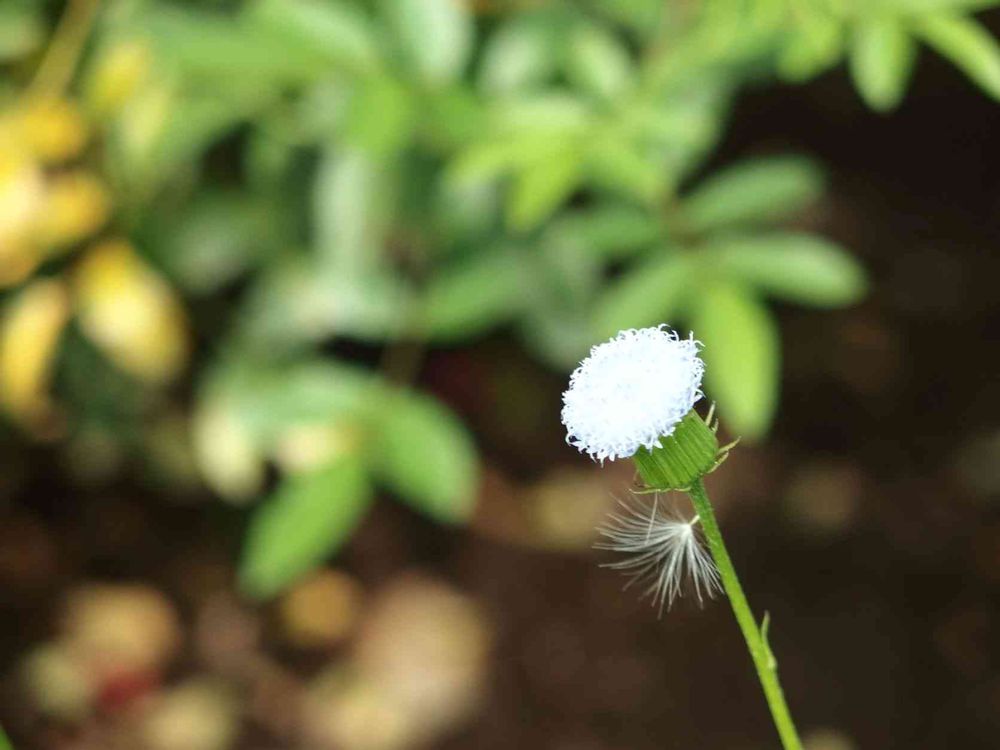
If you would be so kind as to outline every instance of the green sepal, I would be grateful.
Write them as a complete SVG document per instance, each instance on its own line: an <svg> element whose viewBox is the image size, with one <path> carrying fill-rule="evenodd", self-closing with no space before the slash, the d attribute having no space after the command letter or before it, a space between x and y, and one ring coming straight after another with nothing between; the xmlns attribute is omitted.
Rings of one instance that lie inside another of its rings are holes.
<svg viewBox="0 0 1000 750"><path fill-rule="evenodd" d="M710 415L706 422L695 410L691 410L677 425L672 435L660 439L661 447L650 450L641 447L634 455L633 459L644 482L651 490L686 490L698 479L713 470L725 456L726 449L721 450Z"/></svg>

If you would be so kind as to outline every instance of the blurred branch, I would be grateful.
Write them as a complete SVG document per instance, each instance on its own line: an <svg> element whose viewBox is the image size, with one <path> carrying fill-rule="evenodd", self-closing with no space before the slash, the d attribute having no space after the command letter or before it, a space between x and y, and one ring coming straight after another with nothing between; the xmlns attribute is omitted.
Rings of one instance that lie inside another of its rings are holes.
<svg viewBox="0 0 1000 750"><path fill-rule="evenodd" d="M71 81L85 43L92 28L101 0L69 0L64 13L57 26L45 55L31 83L30 92L38 96L59 96Z"/></svg>

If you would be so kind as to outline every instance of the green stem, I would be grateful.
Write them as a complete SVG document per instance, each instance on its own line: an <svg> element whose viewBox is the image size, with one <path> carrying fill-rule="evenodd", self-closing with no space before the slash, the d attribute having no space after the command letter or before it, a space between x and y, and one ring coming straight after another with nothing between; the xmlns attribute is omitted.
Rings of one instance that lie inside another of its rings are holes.
<svg viewBox="0 0 1000 750"><path fill-rule="evenodd" d="M691 485L689 492L725 590L753 661L784 750L801 750L802 746L787 705L777 673L777 666L766 640L765 635L758 626L740 583L725 545L702 480L698 479Z"/></svg>

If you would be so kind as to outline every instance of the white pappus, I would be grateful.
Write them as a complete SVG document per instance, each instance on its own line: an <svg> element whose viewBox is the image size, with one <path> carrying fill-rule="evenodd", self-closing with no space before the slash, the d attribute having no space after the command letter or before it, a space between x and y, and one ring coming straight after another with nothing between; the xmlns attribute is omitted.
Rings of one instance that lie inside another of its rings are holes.
<svg viewBox="0 0 1000 750"><path fill-rule="evenodd" d="M619 509L611 513L599 532L607 540L594 545L599 549L611 550L626 555L624 560L605 564L604 567L622 571L630 577L625 589L638 582L647 584L642 596L651 596L653 604L658 607L660 614L671 606L676 598L682 595L684 578L690 577L695 594L700 604L721 590L719 575L710 556L701 545L696 529L699 518L684 519L675 509L661 508L660 496L654 493L652 503L642 499L650 495L634 495L628 502L619 500Z"/></svg>

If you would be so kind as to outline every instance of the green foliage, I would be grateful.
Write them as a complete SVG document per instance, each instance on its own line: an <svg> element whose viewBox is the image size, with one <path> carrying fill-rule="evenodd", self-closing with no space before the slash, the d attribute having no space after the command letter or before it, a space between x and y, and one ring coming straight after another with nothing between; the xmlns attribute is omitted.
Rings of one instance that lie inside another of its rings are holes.
<svg viewBox="0 0 1000 750"><path fill-rule="evenodd" d="M681 208L686 227L691 232L706 232L737 225L768 223L789 216L817 199L823 191L823 179L821 171L809 160L798 157L784 156L748 161L729 168L709 178L683 200Z"/></svg>
<svg viewBox="0 0 1000 750"><path fill-rule="evenodd" d="M324 359L316 358L278 365L252 366L240 359L212 373L203 391L195 424L195 442L201 469L216 491L236 502L262 490L264 465L271 460L292 471L254 515L244 562L244 584L256 596L267 597L307 567L335 551L368 503L373 485L385 486L417 510L438 521L453 523L465 520L473 508L478 479L477 452L465 425L448 409L431 397L391 385L372 372ZM288 526L301 523L306 515L315 528L302 534L288 534ZM327 510L319 498L324 492L339 508Z"/></svg>
<svg viewBox="0 0 1000 750"><path fill-rule="evenodd" d="M879 111L891 110L900 103L910 76L915 58L915 44L900 19L887 16L860 20L854 30L849 56L850 71L859 92L869 106Z"/></svg>
<svg viewBox="0 0 1000 750"><path fill-rule="evenodd" d="M775 322L766 307L748 290L738 285L717 281L700 290L692 321L705 346L703 354L706 364L706 383L710 394L717 400L720 411L736 431L752 439L765 434L772 420L778 392L779 338Z"/></svg>
<svg viewBox="0 0 1000 750"><path fill-rule="evenodd" d="M918 28L920 35L936 50L960 68L989 95L1000 100L1000 46L985 28L973 19L952 13L941 12L928 15L920 20Z"/></svg>
<svg viewBox="0 0 1000 750"><path fill-rule="evenodd" d="M720 238L706 252L705 260L723 274L762 293L803 305L832 308L853 304L862 298L867 288L865 273L860 264L846 251L828 240L812 235L788 232L775 232L750 236Z"/></svg>
<svg viewBox="0 0 1000 750"><path fill-rule="evenodd" d="M438 521L454 523L466 520L472 511L477 489L476 454L463 425L450 411L426 396L399 391L380 407L381 417L378 432L370 450L375 476L408 503Z"/></svg>
<svg viewBox="0 0 1000 750"><path fill-rule="evenodd" d="M39 8L35 4L11 0L0 7L0 62L18 59L36 50L44 41L45 31Z"/></svg>
<svg viewBox="0 0 1000 750"><path fill-rule="evenodd" d="M1000 97L1000 50L970 13L993 4L986 0L776 0L680 2L653 0L502 4L483 14L476 3L447 0L238 0L222 3L123 0L102 4L78 79L95 144L86 163L110 186L116 231L125 232L158 275L159 287L183 295L199 342L193 436L202 476L219 495L244 503L267 492L268 467L278 468L278 485L251 523L243 574L249 592L271 594L344 541L379 485L437 521L460 522L473 510L478 458L462 421L431 397L340 361L333 343L361 342L369 348L459 346L501 328L542 361L566 373L596 342L624 328L668 322L704 340L709 392L728 427L751 438L764 435L778 405L780 347L766 298L823 308L853 304L865 296L865 271L848 251L813 233L783 229L823 198L824 171L804 155L758 154L707 170L736 95L748 84L803 81L844 62L864 102L877 111L901 104L921 42L944 55L991 96ZM0 9L0 56L15 88L51 30L34 2L9 2ZM95 404L118 403L118 391L96 378L81 393L103 388L104 395L74 409L85 429L101 419ZM303 430L326 450L318 467L298 450ZM45 271L56 275L73 262L60 256ZM162 390L142 403L170 402Z"/></svg>
<svg viewBox="0 0 1000 750"><path fill-rule="evenodd" d="M361 463L356 457L341 456L320 469L284 479L277 492L257 509L251 518L240 568L241 587L247 594L259 598L270 597L316 565L350 535L362 517L371 500L371 489Z"/></svg>

